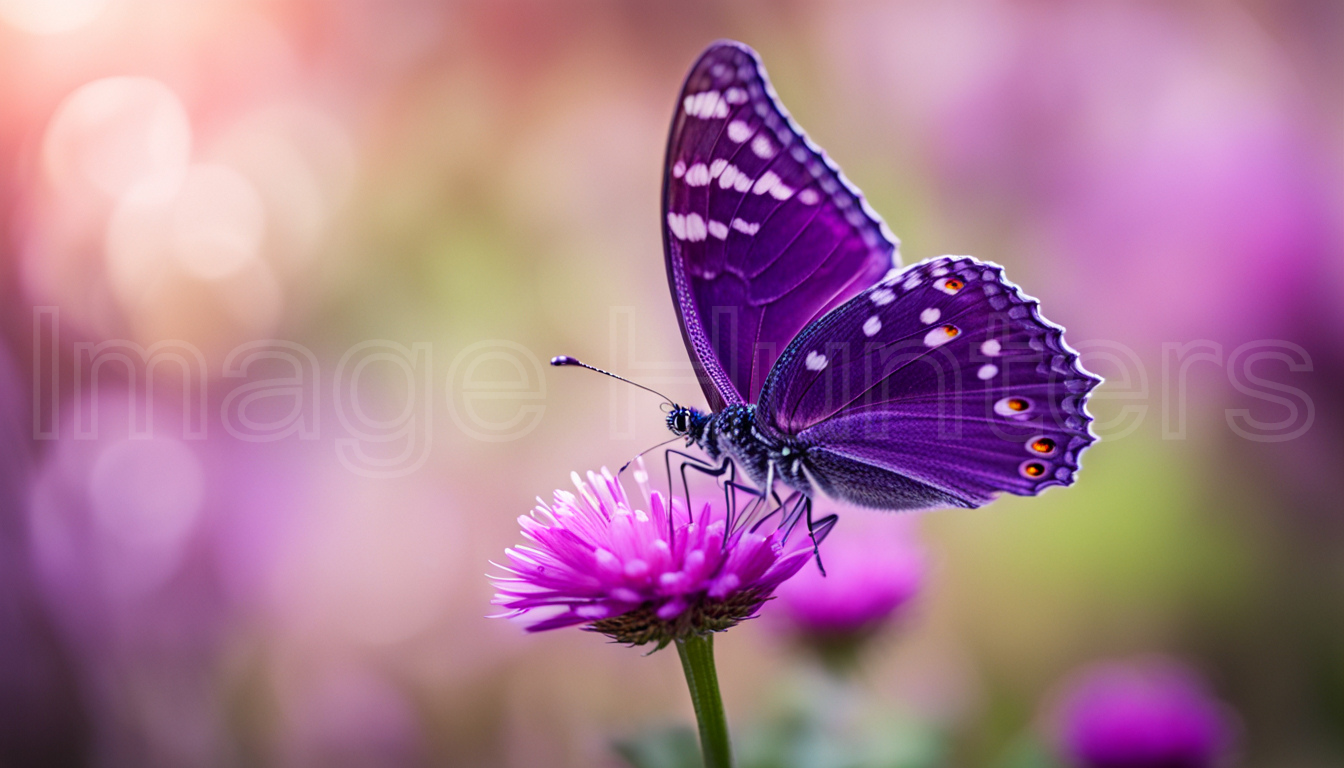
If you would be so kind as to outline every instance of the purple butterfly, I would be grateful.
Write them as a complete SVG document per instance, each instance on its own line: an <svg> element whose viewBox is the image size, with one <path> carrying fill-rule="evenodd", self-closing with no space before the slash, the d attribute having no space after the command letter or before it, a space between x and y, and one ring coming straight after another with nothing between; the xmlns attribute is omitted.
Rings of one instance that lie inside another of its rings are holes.
<svg viewBox="0 0 1344 768"><path fill-rule="evenodd" d="M720 470L734 464L766 492L779 480L810 502L815 493L867 507L895 510L941 506L978 507L1003 491L1029 496L1073 481L1081 451L1094 442L1084 403L1100 380L1084 370L1056 327L1039 315L1037 303L1003 278L1001 267L968 257L941 257L900 269L896 239L824 152L807 138L779 102L753 49L723 40L710 46L689 71L678 102L667 149L663 194L666 266L683 336L712 413L674 405L666 421L673 433L699 446Z"/></svg>

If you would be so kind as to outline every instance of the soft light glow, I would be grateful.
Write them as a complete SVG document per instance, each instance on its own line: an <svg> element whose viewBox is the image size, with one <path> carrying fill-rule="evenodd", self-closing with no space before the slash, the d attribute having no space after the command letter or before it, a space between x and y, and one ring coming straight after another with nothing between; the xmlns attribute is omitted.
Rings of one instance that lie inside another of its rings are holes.
<svg viewBox="0 0 1344 768"><path fill-rule="evenodd" d="M115 601L138 600L152 594L177 571L187 541L197 529L205 499L205 468L193 445L158 434L152 438L132 437L62 441L43 467L30 520L35 559L45 578L61 589L92 590ZM83 403L94 412L98 430L125 435L129 429L128 392L113 387ZM171 415L171 406L162 400L154 410L159 417Z"/></svg>
<svg viewBox="0 0 1344 768"><path fill-rule="evenodd" d="M264 109L242 118L204 156L239 170L255 187L267 209L267 249L277 269L286 274L306 264L314 252L314 248L351 188L355 171L354 150L344 127L322 111L300 105Z"/></svg>
<svg viewBox="0 0 1344 768"><path fill-rule="evenodd" d="M279 324L284 308L284 291L271 267L263 260L258 259L250 262L237 272L216 283L218 295L225 311L241 331L250 333L260 338L272 333Z"/></svg>
<svg viewBox="0 0 1344 768"><path fill-rule="evenodd" d="M177 270L197 279L215 280L239 275L257 264L265 225L263 204L250 182L229 167L214 165L193 165L176 191L166 197L159 186L139 186L125 195L109 220L105 243L109 281L121 305L129 309L152 299L158 290Z"/></svg>
<svg viewBox="0 0 1344 768"><path fill-rule="evenodd" d="M108 220L105 240L105 254L110 287L122 306L129 307L148 301L169 276L166 268L169 257L166 241L166 234L171 210L172 198L163 196L150 187L125 195Z"/></svg>
<svg viewBox="0 0 1344 768"><path fill-rule="evenodd" d="M263 202L252 184L234 169L219 165L194 165L189 170L173 206L171 225L171 246L174 257L190 274L207 279L220 278L236 272L258 256L265 225Z"/></svg>
<svg viewBox="0 0 1344 768"><path fill-rule="evenodd" d="M197 519L204 496L204 474L200 461L186 444L176 439L157 437L152 439L125 439L108 445L99 455L90 474L88 490L95 520L104 534L130 552L163 557L175 552Z"/></svg>
<svg viewBox="0 0 1344 768"><path fill-rule="evenodd" d="M92 81L74 91L60 104L47 127L43 148L48 174L59 189L89 185L117 198L138 187L152 186L170 188L179 183L187 167L191 149L191 125L184 106L174 92L158 80L141 77L112 77Z"/></svg>
<svg viewBox="0 0 1344 768"><path fill-rule="evenodd" d="M0 0L0 18L17 29L32 34L45 35L71 32L94 22L110 3L110 0Z"/></svg>

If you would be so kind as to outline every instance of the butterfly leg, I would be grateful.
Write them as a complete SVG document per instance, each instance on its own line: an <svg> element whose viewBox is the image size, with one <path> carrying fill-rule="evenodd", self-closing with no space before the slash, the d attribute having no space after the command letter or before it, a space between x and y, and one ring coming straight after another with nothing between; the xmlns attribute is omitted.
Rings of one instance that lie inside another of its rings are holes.
<svg viewBox="0 0 1344 768"><path fill-rule="evenodd" d="M828 535L838 520L838 515L832 514L814 521L812 514L812 501L810 497L805 497L804 504L809 535L812 541L815 559L822 576L826 575L825 569L820 556L819 545Z"/></svg>
<svg viewBox="0 0 1344 768"><path fill-rule="evenodd" d="M783 509L784 504L775 488L776 466L768 463L763 488L758 488L731 480L725 486L747 494L753 499L742 512L740 517L736 516L736 503L732 504L733 516L724 534L739 528L739 520L741 525L749 525L754 533L761 525ZM769 506L772 498L776 506L773 510ZM758 514L763 510L769 510L763 515Z"/></svg>
<svg viewBox="0 0 1344 768"><path fill-rule="evenodd" d="M793 503L795 498L799 495L797 491L790 495L787 501L782 499L775 489L773 477L776 469L774 464L767 464L767 482L766 487L769 492L769 498L774 500L775 507L753 524L751 529L753 533L776 514L781 514L782 518L780 527L785 529L785 540L797 519L793 511L785 515L784 510L787 503ZM763 504L768 504L766 494L755 490Z"/></svg>
<svg viewBox="0 0 1344 768"><path fill-rule="evenodd" d="M735 481L731 481L727 484L735 492L741 492L750 496L752 500L742 513L742 519L750 519L756 514L758 506L764 503L766 498L761 491L751 486ZM753 525L753 530L760 524L759 522Z"/></svg>
<svg viewBox="0 0 1344 768"><path fill-rule="evenodd" d="M802 518L805 510L804 504L808 497L796 491L786 499L787 510L784 514L779 527L784 530L784 540L787 541Z"/></svg>
<svg viewBox="0 0 1344 768"><path fill-rule="evenodd" d="M794 499L798 496L798 493L791 494L787 499L781 499L777 491L772 490L771 497L775 504L775 508L755 522L752 526L751 530L753 533L777 514L782 514L786 506L794 503ZM788 528L792 523L788 522L789 518L793 516L792 511L778 527L786 529L786 538ZM755 494L759 492L752 489ZM797 522L795 518L792 522Z"/></svg>
<svg viewBox="0 0 1344 768"><path fill-rule="evenodd" d="M693 455L673 449L668 449L665 453L665 464L669 480L669 500L672 496L671 487L672 480L671 459L673 453L681 458L679 471L683 484L683 490L688 514L691 509L688 480L686 474L688 467L711 477L720 478L727 473L728 477L724 484L725 492L725 502L728 508L729 520L731 521L733 502L732 486L736 485L736 465L726 457L717 465L706 462ZM672 519L669 515L669 527Z"/></svg>
<svg viewBox="0 0 1344 768"><path fill-rule="evenodd" d="M672 490L673 474L671 468L672 455L676 455L682 459L679 470L683 481L683 489L689 509L689 491L685 471L688 466L712 477L720 477L727 471L727 466L730 462L726 459L718 465L712 464L690 454L674 449L668 449L665 453L665 469L667 473L669 485L668 495L670 499L673 495Z"/></svg>
<svg viewBox="0 0 1344 768"><path fill-rule="evenodd" d="M774 468L771 464L767 469L766 479L763 491L734 482L729 483L736 489L744 491L753 496L753 500L747 508L741 519L748 520L757 512L757 505L767 505L770 494L766 491L772 491L774 483ZM730 507L730 516L724 532L725 545L729 535L737 526L737 519L730 517L733 513Z"/></svg>
<svg viewBox="0 0 1344 768"><path fill-rule="evenodd" d="M665 461L670 485L672 481L671 461L673 453L680 458L679 470L687 510L691 508L687 470L693 470L714 478L722 478L727 510L727 523L724 533L725 537L738 528L738 520L750 520L756 516L762 507L768 508L769 501L773 498L776 508L770 511L759 520L751 524L753 532L763 523L785 508L786 503L773 488L774 466L769 467L767 473L767 484L771 489L769 493L737 480L737 464L727 457L718 465L706 462L696 456L669 448L665 453ZM739 514L737 492L745 493L752 499ZM789 513L790 527L800 519L800 503ZM802 495L794 494L790 500Z"/></svg>

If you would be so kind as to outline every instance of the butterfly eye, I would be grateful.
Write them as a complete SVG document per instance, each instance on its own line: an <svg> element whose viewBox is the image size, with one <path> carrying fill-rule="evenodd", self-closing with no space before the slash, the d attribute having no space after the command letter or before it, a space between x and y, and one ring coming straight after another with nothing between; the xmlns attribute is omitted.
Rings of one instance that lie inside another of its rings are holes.
<svg viewBox="0 0 1344 768"><path fill-rule="evenodd" d="M1044 475L1046 471L1046 467L1042 462L1028 462L1023 464L1020 470L1023 475L1029 478L1038 478Z"/></svg>
<svg viewBox="0 0 1344 768"><path fill-rule="evenodd" d="M1040 437L1030 443L1030 449L1034 452L1044 455L1052 455L1057 447L1055 441L1047 437Z"/></svg>

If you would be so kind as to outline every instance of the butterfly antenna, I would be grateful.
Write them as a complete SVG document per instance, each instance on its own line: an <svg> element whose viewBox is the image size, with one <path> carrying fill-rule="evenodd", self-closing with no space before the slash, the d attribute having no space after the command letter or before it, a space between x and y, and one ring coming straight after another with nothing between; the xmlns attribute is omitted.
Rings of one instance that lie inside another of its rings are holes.
<svg viewBox="0 0 1344 768"><path fill-rule="evenodd" d="M617 478L636 461L646 454L677 440L681 439L678 435L674 437L642 451L636 454L632 459L628 461L618 470Z"/></svg>
<svg viewBox="0 0 1344 768"><path fill-rule="evenodd" d="M669 404L673 404L672 400L662 393L613 373L588 364L569 356L562 355L552 358L550 362L552 366L578 366L610 377L632 385L661 397Z"/></svg>

